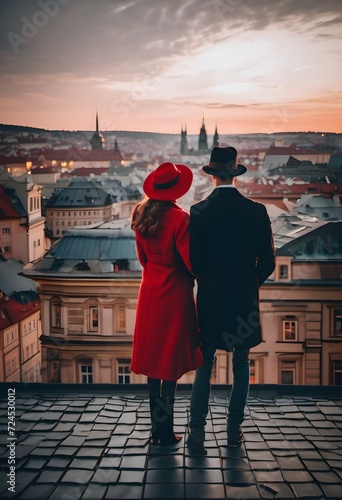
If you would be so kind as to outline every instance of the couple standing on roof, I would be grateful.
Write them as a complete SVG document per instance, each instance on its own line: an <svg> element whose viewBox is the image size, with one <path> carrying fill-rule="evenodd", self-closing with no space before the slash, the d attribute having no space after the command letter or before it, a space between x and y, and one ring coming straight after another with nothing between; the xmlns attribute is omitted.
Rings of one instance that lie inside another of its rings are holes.
<svg viewBox="0 0 342 500"><path fill-rule="evenodd" d="M264 206L245 197L233 186L235 177L245 173L247 168L239 163L236 149L232 147L213 147L209 164L202 169L212 176L215 188L208 198L192 206L189 214L177 205L176 201L190 189L193 175L188 166L164 162L145 179L143 188L147 198L134 209L131 226L135 232L138 257L143 268L142 279L138 299L131 368L134 373L147 375L152 427L152 444L176 444L181 438L173 433L173 413L177 380L185 373L197 369L191 395L188 446L196 454L206 454L204 443L210 391L210 379L217 349L233 352L233 386L228 407L227 426L228 446L239 446L243 439L242 426L249 387L249 349L262 341L259 310L259 288L274 270L275 256L270 221ZM194 279L198 280L197 303L196 307L193 293Z"/></svg>

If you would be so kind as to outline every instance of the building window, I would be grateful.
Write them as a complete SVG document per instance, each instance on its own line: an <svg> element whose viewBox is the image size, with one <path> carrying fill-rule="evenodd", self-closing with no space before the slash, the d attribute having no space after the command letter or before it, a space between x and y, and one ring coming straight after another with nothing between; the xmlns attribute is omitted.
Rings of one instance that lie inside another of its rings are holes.
<svg viewBox="0 0 342 500"><path fill-rule="evenodd" d="M4 228L2 228L2 234L10 234L11 232L10 228L8 227Z"/></svg>
<svg viewBox="0 0 342 500"><path fill-rule="evenodd" d="M98 331L98 307L96 306L92 306L89 308L89 312L90 322L89 327L90 331Z"/></svg>
<svg viewBox="0 0 342 500"><path fill-rule="evenodd" d="M16 367L16 359L14 358L10 359L12 360L6 361L6 375L8 375L14 371L15 371Z"/></svg>
<svg viewBox="0 0 342 500"><path fill-rule="evenodd" d="M332 361L332 384L335 385L342 385L342 360L334 360L336 361Z"/></svg>
<svg viewBox="0 0 342 500"><path fill-rule="evenodd" d="M297 336L298 324L297 320L290 320L286 319L282 321L283 339L283 341L295 341L297 340Z"/></svg>
<svg viewBox="0 0 342 500"><path fill-rule="evenodd" d="M38 239L37 244L37 246L40 246L41 244L40 239Z"/></svg>
<svg viewBox="0 0 342 500"><path fill-rule="evenodd" d="M131 375L130 366L130 361L128 360L123 360L118 362L118 377L117 375L118 384L129 384L130 382L130 373Z"/></svg>
<svg viewBox="0 0 342 500"><path fill-rule="evenodd" d="M334 335L337 336L342 336L342 309L338 309L340 310L334 310Z"/></svg>
<svg viewBox="0 0 342 500"><path fill-rule="evenodd" d="M31 196L30 201L30 212L34 211L33 210L33 199Z"/></svg>
<svg viewBox="0 0 342 500"><path fill-rule="evenodd" d="M125 332L126 330L126 308L123 306L118 306L117 308L116 321L117 319L116 323L117 331L121 332Z"/></svg>
<svg viewBox="0 0 342 500"><path fill-rule="evenodd" d="M114 272L125 271L129 270L129 263L128 259L115 259L117 260L113 261Z"/></svg>
<svg viewBox="0 0 342 500"><path fill-rule="evenodd" d="M292 385L296 383L296 361L292 360L284 360L279 363L281 363L280 372L280 383L283 384L288 384Z"/></svg>
<svg viewBox="0 0 342 500"><path fill-rule="evenodd" d="M4 253L10 253L11 251L11 246L7 245L8 246L4 246Z"/></svg>
<svg viewBox="0 0 342 500"><path fill-rule="evenodd" d="M93 383L93 367L91 362L89 363L85 363L80 365L80 377L81 383Z"/></svg>
<svg viewBox="0 0 342 500"><path fill-rule="evenodd" d="M61 303L59 302L53 302L52 305L52 327L58 328L62 328L62 317L61 313L62 313Z"/></svg>
<svg viewBox="0 0 342 500"><path fill-rule="evenodd" d="M288 277L288 265L280 265L279 268L279 278L282 279L287 279Z"/></svg>
<svg viewBox="0 0 342 500"><path fill-rule="evenodd" d="M250 359L249 363L250 369L250 384L255 384L256 382L256 364L254 359Z"/></svg>

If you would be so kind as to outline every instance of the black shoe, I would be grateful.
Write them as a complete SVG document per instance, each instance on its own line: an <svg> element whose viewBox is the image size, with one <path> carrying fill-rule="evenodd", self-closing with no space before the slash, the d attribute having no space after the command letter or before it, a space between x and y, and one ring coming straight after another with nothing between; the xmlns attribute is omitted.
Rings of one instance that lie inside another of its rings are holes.
<svg viewBox="0 0 342 500"><path fill-rule="evenodd" d="M160 444L165 446L168 445L177 444L180 440L181 442L182 436L175 435L172 431L172 433L168 435L164 435L161 437L160 438Z"/></svg>
<svg viewBox="0 0 342 500"><path fill-rule="evenodd" d="M244 437L243 433L241 429L239 429L239 433L237 434L228 434L228 447L239 447L242 443L244 441Z"/></svg>
<svg viewBox="0 0 342 500"><path fill-rule="evenodd" d="M174 403L174 398L165 398L157 397L155 398L150 398L150 407L152 427L152 437L150 440L150 445L168 445L177 444L183 437L176 435L173 431Z"/></svg>
<svg viewBox="0 0 342 500"><path fill-rule="evenodd" d="M207 455L207 451L204 447L204 441L191 435L189 435L187 441L187 445L191 452L192 452L197 455Z"/></svg>

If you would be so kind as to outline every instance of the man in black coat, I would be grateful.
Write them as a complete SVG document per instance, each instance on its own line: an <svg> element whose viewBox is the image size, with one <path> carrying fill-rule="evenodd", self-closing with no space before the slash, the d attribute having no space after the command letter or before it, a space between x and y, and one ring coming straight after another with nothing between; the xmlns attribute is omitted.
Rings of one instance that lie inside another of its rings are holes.
<svg viewBox="0 0 342 500"><path fill-rule="evenodd" d="M265 206L243 196L234 186L234 178L246 172L246 167L238 163L237 150L232 147L221 148L213 147L209 164L203 167L204 171L213 176L215 188L208 198L192 206L190 213L190 257L193 269L198 279L197 304L199 325L205 365L197 369L191 397L190 414L190 433L187 443L190 449L201 454L207 454L204 446L206 418L208 411L210 388L210 380L216 349L221 349L233 352L233 384L229 406L227 424L228 446L239 446L243 439L243 434L241 429L249 387L249 349L262 342L259 307L259 288L275 269L275 255L271 225Z"/></svg>

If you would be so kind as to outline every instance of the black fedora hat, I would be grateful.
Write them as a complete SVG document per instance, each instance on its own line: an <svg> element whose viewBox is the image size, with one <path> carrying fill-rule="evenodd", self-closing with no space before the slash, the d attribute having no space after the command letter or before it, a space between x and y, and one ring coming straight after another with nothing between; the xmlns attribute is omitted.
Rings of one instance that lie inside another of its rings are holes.
<svg viewBox="0 0 342 500"><path fill-rule="evenodd" d="M233 147L214 147L212 150L210 159L209 164L202 167L204 172L208 174L216 176L233 177L241 175L245 173L248 169L243 165L238 163L237 150Z"/></svg>

